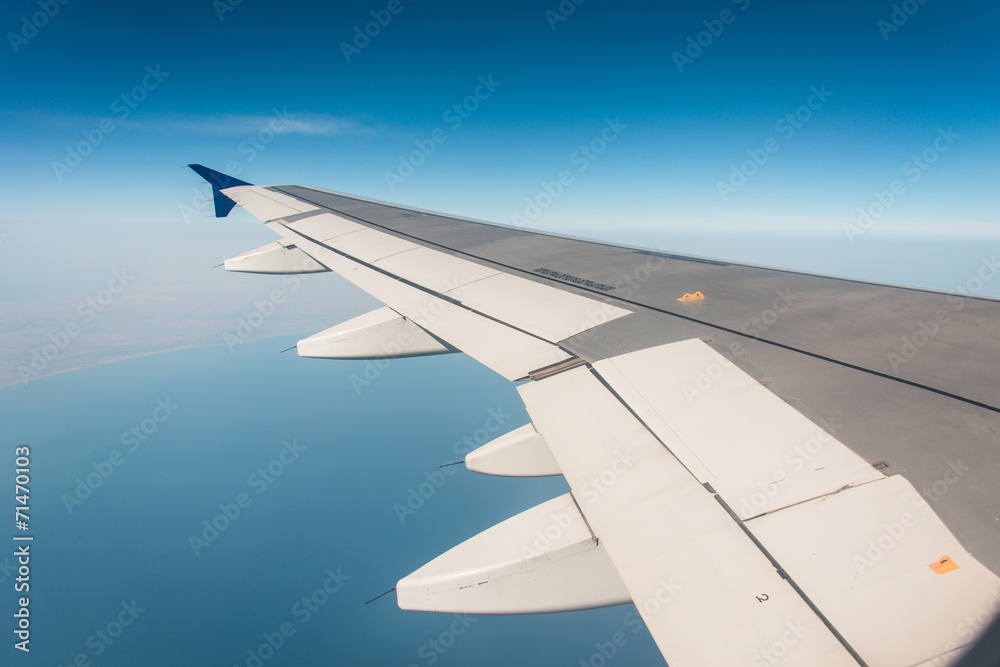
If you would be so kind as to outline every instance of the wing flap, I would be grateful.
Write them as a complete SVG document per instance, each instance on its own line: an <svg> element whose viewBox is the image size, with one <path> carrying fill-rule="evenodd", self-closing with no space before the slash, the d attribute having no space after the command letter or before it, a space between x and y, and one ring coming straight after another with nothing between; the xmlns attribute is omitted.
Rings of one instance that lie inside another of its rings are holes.
<svg viewBox="0 0 1000 667"><path fill-rule="evenodd" d="M551 344L501 323L477 314L450 301L406 283L335 251L301 235L296 243L321 264L336 272L419 326L471 356L509 380L520 378L534 370L570 358L570 354Z"/></svg>
<svg viewBox="0 0 1000 667"><path fill-rule="evenodd" d="M412 250L383 258L375 262L376 266L409 281L419 284L437 293L447 293L457 299L462 299L462 287L479 280L500 274L499 270L425 247L419 247Z"/></svg>
<svg viewBox="0 0 1000 667"><path fill-rule="evenodd" d="M852 486L881 479L883 475L837 440L828 431L810 421L700 339L692 339L615 357L595 363L594 368L701 482L709 482L743 520Z"/></svg>
<svg viewBox="0 0 1000 667"><path fill-rule="evenodd" d="M1000 609L1000 580L970 556L906 479L898 475L747 521L748 527L870 665L913 665L972 643L980 630L975 619L988 620Z"/></svg>
<svg viewBox="0 0 1000 667"><path fill-rule="evenodd" d="M517 388L537 429L546 439L595 535L602 541L643 618L670 666L747 664L779 645L790 664L857 665L855 660L796 591L790 586L709 491L685 469L587 368L578 368ZM720 628L725 628L726 641L719 641Z"/></svg>
<svg viewBox="0 0 1000 667"><path fill-rule="evenodd" d="M664 452L675 454L695 479L711 486L774 566L787 573L797 590L866 664L904 667L942 656L974 640L980 627L970 625L969 618L990 618L1000 607L1000 580L967 552L905 477L886 477L700 340L691 339L595 362L594 370L656 437ZM554 437L532 413L534 420L562 467ZM586 504L580 504L599 537L607 537L597 527ZM733 560L747 558L734 549L726 548ZM607 548L614 561L615 549L610 542ZM704 545L690 545L692 554Z"/></svg>
<svg viewBox="0 0 1000 667"><path fill-rule="evenodd" d="M358 231L327 239L325 243L347 255L366 263L373 263L381 259L417 248L418 245L395 236L371 229L363 229Z"/></svg>
<svg viewBox="0 0 1000 667"><path fill-rule="evenodd" d="M510 274L501 274L485 278L462 287L456 294L462 303L502 321L508 322L552 342L557 342L609 321L628 315L630 311L599 301L567 292Z"/></svg>
<svg viewBox="0 0 1000 667"><path fill-rule="evenodd" d="M319 213L310 217L288 222L287 227L299 234L320 242L343 235L368 229L363 225L345 219L331 213Z"/></svg>

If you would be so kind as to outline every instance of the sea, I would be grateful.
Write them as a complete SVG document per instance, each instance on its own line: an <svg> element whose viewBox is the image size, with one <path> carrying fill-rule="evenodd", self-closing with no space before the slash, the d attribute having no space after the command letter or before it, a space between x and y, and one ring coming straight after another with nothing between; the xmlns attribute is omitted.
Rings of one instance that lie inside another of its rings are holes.
<svg viewBox="0 0 1000 667"><path fill-rule="evenodd" d="M561 477L526 479L490 477L445 464L460 461L467 450L529 421L513 385L462 354L377 362L304 359L283 351L301 337L293 335L244 344L176 350L37 379L0 389L0 545L1 664L6 665L154 667L188 665L259 667L313 665L432 666L465 665L584 666L665 664L632 604L560 614L477 616L401 611L392 593L371 601L428 561L492 525L569 490Z"/></svg>

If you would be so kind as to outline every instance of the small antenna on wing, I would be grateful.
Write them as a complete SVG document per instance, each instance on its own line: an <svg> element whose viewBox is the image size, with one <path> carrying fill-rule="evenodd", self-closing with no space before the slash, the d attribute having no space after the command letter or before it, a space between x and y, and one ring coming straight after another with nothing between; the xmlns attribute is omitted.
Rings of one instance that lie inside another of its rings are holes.
<svg viewBox="0 0 1000 667"><path fill-rule="evenodd" d="M296 345L281 351L281 353L283 353L291 350L296 349L297 345Z"/></svg>
<svg viewBox="0 0 1000 667"><path fill-rule="evenodd" d="M213 266L213 268L218 268L224 266L224 263L220 263L220 264Z"/></svg>
<svg viewBox="0 0 1000 667"><path fill-rule="evenodd" d="M463 464L465 462L463 461L460 461L456 462L443 464L439 466L441 468L446 467Z"/></svg>
<svg viewBox="0 0 1000 667"><path fill-rule="evenodd" d="M394 587L364 603L365 606L396 590L396 587Z"/></svg>

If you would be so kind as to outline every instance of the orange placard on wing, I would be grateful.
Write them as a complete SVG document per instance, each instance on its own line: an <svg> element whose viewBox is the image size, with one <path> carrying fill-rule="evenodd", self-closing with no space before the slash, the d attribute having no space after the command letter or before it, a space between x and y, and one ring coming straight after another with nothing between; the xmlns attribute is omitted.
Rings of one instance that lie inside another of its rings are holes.
<svg viewBox="0 0 1000 667"><path fill-rule="evenodd" d="M944 574L958 569L959 567L949 556L944 556L936 562L930 565L931 569L938 574Z"/></svg>

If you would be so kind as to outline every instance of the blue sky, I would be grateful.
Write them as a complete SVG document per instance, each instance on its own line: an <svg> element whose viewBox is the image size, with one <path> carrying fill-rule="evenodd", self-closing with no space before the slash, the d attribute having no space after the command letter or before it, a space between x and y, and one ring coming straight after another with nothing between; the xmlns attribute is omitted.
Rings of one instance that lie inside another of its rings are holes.
<svg viewBox="0 0 1000 667"><path fill-rule="evenodd" d="M894 3L852 2L821 5L757 0L618 4L589 0L579 5L560 3L400 3L364 2L266 4L255 0L158 4L68 2L25 42L38 2L6 2L2 23L7 34L3 72L2 178L17 196L5 209L4 224L182 223L179 209L197 180L179 168L192 160L221 168L234 159L247 181L305 183L506 222L563 169L573 170L574 183L534 224L564 231L622 227L668 231L687 227L837 231L899 178L907 186L870 233L994 234L998 211L998 42L995 3L912 1L905 22L890 31ZM390 188L386 176L438 127L448 136L404 182ZM570 161L576 150L598 137L607 118L627 126L582 172ZM92 138L106 117L114 127L76 168L58 178L53 162L66 163L68 148ZM902 167L950 128L957 137L914 182ZM724 199L719 184L770 139L778 148ZM499 83L456 128L444 115L476 91L481 76ZM276 108L295 119L259 149L249 142L268 126ZM347 58L344 49L374 16L390 22ZM783 118L804 105L808 119L776 129ZM830 93L808 110L812 89ZM153 88L122 102L145 79ZM147 66L163 74L150 80Z"/></svg>

